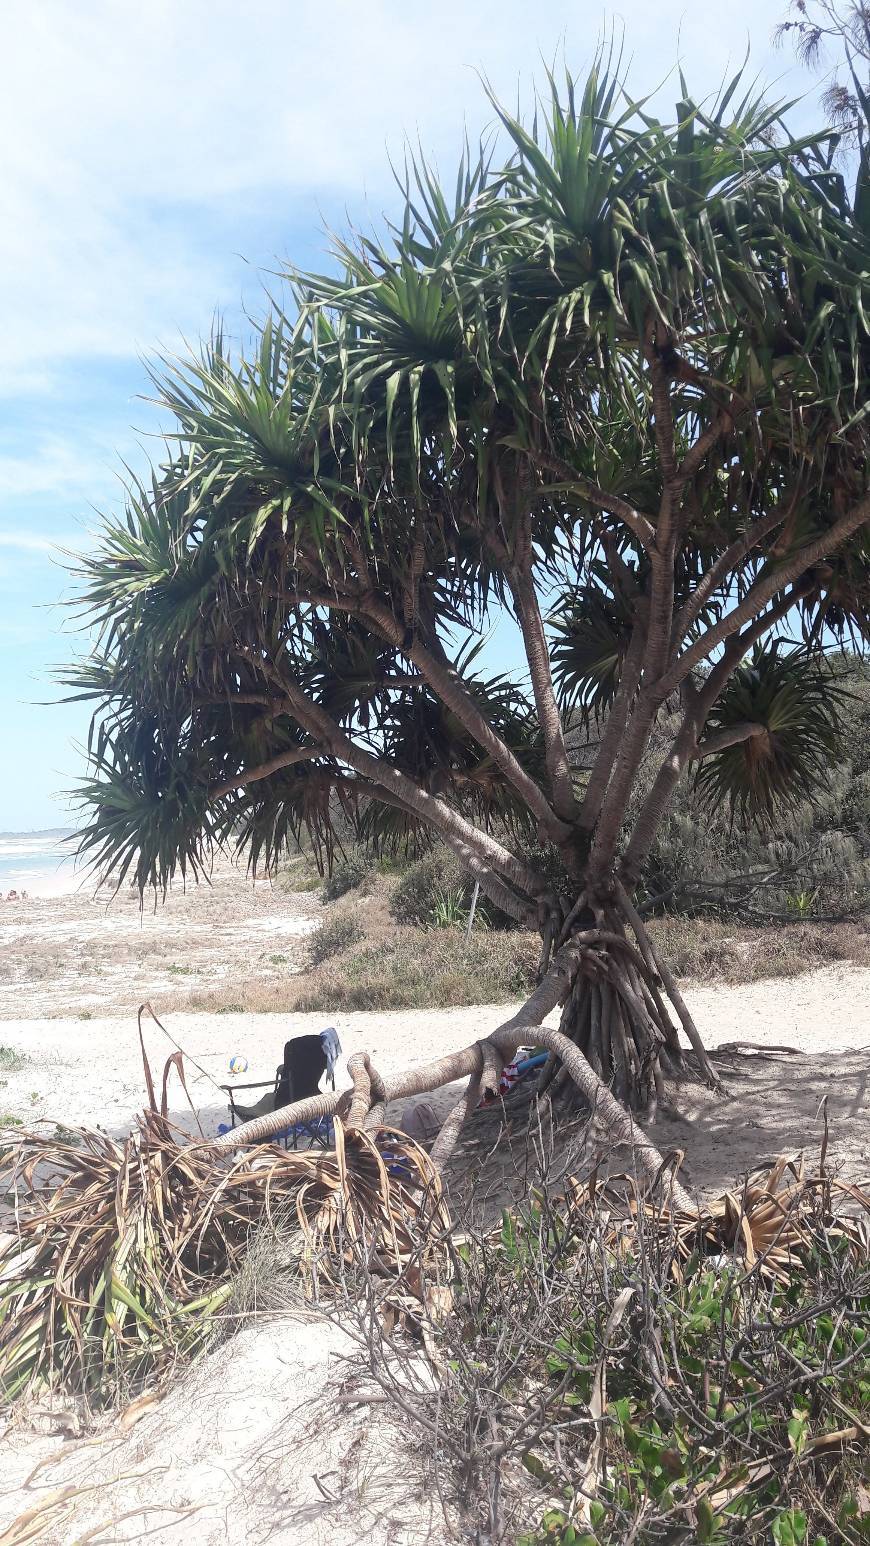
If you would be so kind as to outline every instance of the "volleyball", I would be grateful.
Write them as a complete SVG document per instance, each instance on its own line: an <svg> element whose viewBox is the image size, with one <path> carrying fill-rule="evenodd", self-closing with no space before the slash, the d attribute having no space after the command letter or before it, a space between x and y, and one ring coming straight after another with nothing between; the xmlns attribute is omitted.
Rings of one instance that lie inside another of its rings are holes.
<svg viewBox="0 0 870 1546"><path fill-rule="evenodd" d="M247 1071L249 1066L247 1058L242 1055L234 1055L229 1062L229 1072L234 1075L242 1074Z"/></svg>

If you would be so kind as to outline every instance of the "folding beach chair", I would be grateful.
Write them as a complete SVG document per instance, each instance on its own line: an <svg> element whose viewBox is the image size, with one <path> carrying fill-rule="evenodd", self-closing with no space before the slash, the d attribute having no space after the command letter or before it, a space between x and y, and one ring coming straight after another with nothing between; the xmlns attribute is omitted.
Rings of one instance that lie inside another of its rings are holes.
<svg viewBox="0 0 870 1546"><path fill-rule="evenodd" d="M228 1094L232 1129L238 1120L244 1122L266 1113L319 1094L321 1080L326 1073L328 1083L335 1089L335 1068L341 1053L340 1042L334 1027L330 1027L319 1034L310 1034L293 1038L285 1044L283 1061L277 1068L274 1082L259 1081L238 1085L220 1087ZM302 1137L325 1148L333 1142L332 1118L324 1117L310 1122L294 1124L275 1136L277 1141L283 1141L286 1147L295 1149ZM267 1093L253 1106L241 1104L236 1099L238 1092L264 1088Z"/></svg>

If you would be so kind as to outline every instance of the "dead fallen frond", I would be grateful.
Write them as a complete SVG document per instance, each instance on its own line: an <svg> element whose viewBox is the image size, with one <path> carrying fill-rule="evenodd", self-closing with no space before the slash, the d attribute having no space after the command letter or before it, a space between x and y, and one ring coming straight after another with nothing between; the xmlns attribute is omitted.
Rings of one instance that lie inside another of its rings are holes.
<svg viewBox="0 0 870 1546"><path fill-rule="evenodd" d="M635 1251L641 1223L666 1237L673 1245L670 1272L675 1281L706 1262L719 1266L728 1260L744 1272L756 1271L762 1279L786 1285L794 1275L806 1269L821 1229L829 1241L837 1240L859 1257L867 1257L870 1238L870 1185L848 1183L823 1171L807 1172L803 1158L784 1156L751 1174L740 1188L726 1192L697 1211L661 1208L639 1192L634 1176L615 1176L601 1186L595 1174L582 1183L573 1178L566 1185L561 1211L574 1228L606 1209L611 1249L620 1254Z"/></svg>
<svg viewBox="0 0 870 1546"><path fill-rule="evenodd" d="M34 1133L22 1135L0 1157L2 1188L15 1196L14 1222L0 1241L0 1390L7 1401L48 1388L66 1391L98 1405L123 1401L201 1346L226 1303L253 1229L273 1218L294 1219L299 1277L308 1293L326 1294L342 1269L342 1257L363 1254L388 1283L402 1280L401 1295L410 1293L406 1269L423 1254L433 1271L448 1220L439 1182L426 1154L402 1134L347 1132L336 1119L334 1151L288 1151L272 1146L250 1147L230 1156L186 1141L153 1107L121 1142L101 1133L83 1132L74 1145Z"/></svg>

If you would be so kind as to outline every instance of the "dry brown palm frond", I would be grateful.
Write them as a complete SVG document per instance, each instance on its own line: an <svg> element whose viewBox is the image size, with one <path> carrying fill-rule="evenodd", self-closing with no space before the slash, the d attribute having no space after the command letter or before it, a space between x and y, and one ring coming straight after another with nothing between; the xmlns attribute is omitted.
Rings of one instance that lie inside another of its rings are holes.
<svg viewBox="0 0 870 1546"><path fill-rule="evenodd" d="M350 1261L364 1259L403 1300L422 1298L421 1269L436 1281L444 1261L448 1217L438 1177L424 1151L400 1133L345 1132L336 1119L334 1151L289 1151L267 1145L222 1155L205 1145L190 1144L153 1105L123 1142L85 1131L74 1144L34 1133L21 1135L0 1157L0 1178L16 1199L13 1231L0 1238L0 1391L7 1401L44 1386L68 1390L99 1403L119 1400L159 1377L172 1361L194 1351L214 1325L244 1259L252 1229L272 1219L295 1217L299 1275L309 1293L329 1293Z"/></svg>
<svg viewBox="0 0 870 1546"><path fill-rule="evenodd" d="M674 1240L671 1273L680 1277L690 1260L701 1264L706 1257L720 1262L726 1256L746 1272L757 1271L762 1278L786 1284L795 1273L803 1271L820 1227L830 1240L840 1239L849 1251L866 1256L870 1242L870 1187L832 1178L823 1171L807 1174L803 1159L784 1156L750 1175L741 1189L729 1190L694 1213L662 1208L640 1194L633 1176L617 1176L600 1185L596 1174L583 1183L573 1179L566 1184L564 1206L573 1221L584 1214L600 1219L605 1208L609 1220L608 1245L618 1256L631 1253L641 1219Z"/></svg>

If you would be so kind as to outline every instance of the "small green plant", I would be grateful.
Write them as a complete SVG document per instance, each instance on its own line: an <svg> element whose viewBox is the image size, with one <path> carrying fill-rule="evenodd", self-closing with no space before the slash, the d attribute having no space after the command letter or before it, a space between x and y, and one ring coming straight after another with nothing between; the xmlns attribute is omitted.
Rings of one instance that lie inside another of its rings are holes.
<svg viewBox="0 0 870 1546"><path fill-rule="evenodd" d="M66 1145L76 1146L82 1143L82 1133L69 1128L63 1124L56 1123L54 1126L54 1134L57 1141Z"/></svg>
<svg viewBox="0 0 870 1546"><path fill-rule="evenodd" d="M192 975L195 969L189 965L172 963L167 968L169 975L178 976Z"/></svg>
<svg viewBox="0 0 870 1546"><path fill-rule="evenodd" d="M18 1127L23 1125L22 1119L16 1115L9 1113L5 1114L0 1114L0 1129L7 1127Z"/></svg>
<svg viewBox="0 0 870 1546"><path fill-rule="evenodd" d="M289 958L284 954L279 953L275 954L271 954L267 957L269 964L277 966L286 964Z"/></svg>
<svg viewBox="0 0 870 1546"><path fill-rule="evenodd" d="M802 920L808 918L812 912L818 896L818 887L813 892L803 891L796 894L786 893L786 904L789 912L794 914L798 918Z"/></svg>
<svg viewBox="0 0 870 1546"><path fill-rule="evenodd" d="M30 1060L26 1055L15 1048L0 1044L0 1072L11 1073L18 1072L27 1066Z"/></svg>
<svg viewBox="0 0 870 1546"><path fill-rule="evenodd" d="M303 861L295 863L279 874L276 880L276 884L279 889L290 894L303 894L318 891L321 887L323 878L315 866Z"/></svg>
<svg viewBox="0 0 870 1546"><path fill-rule="evenodd" d="M456 910L466 904L470 893L458 862L448 850L436 847L409 868L394 887L390 900L390 911L395 921L401 924L425 928L432 927L439 899L449 895L454 900L452 904Z"/></svg>
<svg viewBox="0 0 870 1546"><path fill-rule="evenodd" d="M431 925L437 928L454 928L467 926L471 911L464 905L464 892L458 888L443 890L439 888L436 892L429 916Z"/></svg>

